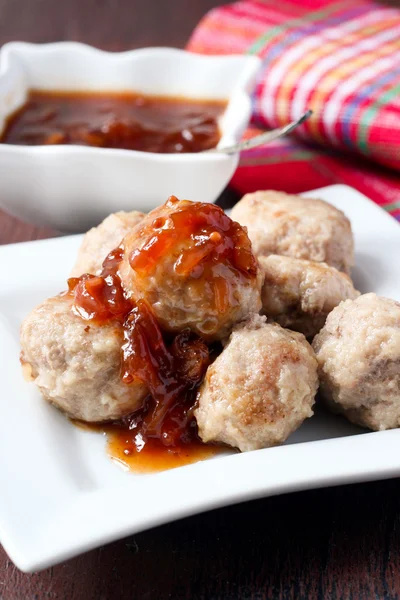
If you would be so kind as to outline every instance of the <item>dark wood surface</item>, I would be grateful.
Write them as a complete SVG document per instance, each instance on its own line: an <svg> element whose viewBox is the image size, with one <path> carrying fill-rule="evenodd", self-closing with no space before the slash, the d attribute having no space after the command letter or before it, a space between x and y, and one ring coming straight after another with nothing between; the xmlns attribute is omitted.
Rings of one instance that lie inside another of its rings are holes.
<svg viewBox="0 0 400 600"><path fill-rule="evenodd" d="M17 570L0 547L0 600L35 600L50 599L81 600L136 599L142 600L185 599L191 600L332 599L400 599L400 481L393 480L299 493L256 501L207 513L148 531L96 550L38 574L26 575ZM0 44L16 39L43 42L69 39L87 42L105 49L119 50L148 45L183 46L193 27L204 12L219 2L213 0L0 0ZM0 244L53 236L58 232L27 225L0 212ZM222 202L229 202L231 195L226 193Z"/></svg>

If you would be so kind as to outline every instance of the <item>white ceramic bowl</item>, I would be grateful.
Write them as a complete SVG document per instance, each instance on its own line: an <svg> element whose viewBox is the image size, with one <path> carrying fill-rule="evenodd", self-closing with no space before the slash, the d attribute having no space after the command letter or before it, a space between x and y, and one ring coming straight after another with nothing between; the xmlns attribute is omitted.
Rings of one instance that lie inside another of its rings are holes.
<svg viewBox="0 0 400 600"><path fill-rule="evenodd" d="M137 209L147 211L163 202L170 195L212 203L229 181L238 164L238 155L198 154L159 154L136 151L78 146L17 146L0 144L0 206L21 219L73 231L83 230L97 223L112 211ZM228 99L228 105L220 121L221 134L220 147L239 140L251 116L251 94L260 62L258 58L251 56L203 56L169 48L149 48L120 53L109 53L81 44L70 42L39 45L15 42L5 45L0 52L0 131L4 126L5 118L24 103L29 89L99 91L130 90L148 94L210 99Z"/></svg>

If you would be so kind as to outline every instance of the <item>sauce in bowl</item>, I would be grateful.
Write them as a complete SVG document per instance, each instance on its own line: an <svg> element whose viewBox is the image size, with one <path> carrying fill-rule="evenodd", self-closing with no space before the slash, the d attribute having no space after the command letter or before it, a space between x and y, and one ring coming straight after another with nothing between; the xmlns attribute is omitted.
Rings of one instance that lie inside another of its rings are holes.
<svg viewBox="0 0 400 600"><path fill-rule="evenodd" d="M218 122L227 105L226 101L210 100L199 100L180 97L149 96L131 92L106 93L90 92L69 92L63 91L49 92L32 90L24 105L7 119L0 143L19 145L78 145L135 150L159 153L193 153L216 147L220 139L220 132Z"/></svg>

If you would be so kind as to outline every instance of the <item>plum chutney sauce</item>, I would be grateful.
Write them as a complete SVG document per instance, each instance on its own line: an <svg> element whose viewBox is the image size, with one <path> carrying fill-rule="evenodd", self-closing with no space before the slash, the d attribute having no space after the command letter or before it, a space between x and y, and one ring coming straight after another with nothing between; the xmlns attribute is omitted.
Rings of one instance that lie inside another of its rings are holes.
<svg viewBox="0 0 400 600"><path fill-rule="evenodd" d="M218 122L226 107L226 101L214 100L199 100L180 97L158 96L151 96L130 92L92 92L40 91L32 90L23 106L8 117L0 141L2 143L18 145L77 145L134 150L159 153L190 153L203 151L215 147L221 138Z"/></svg>
<svg viewBox="0 0 400 600"><path fill-rule="evenodd" d="M118 275L118 268L124 253L123 244L106 256L100 276L85 274L78 278L70 278L68 282L69 292L74 298L73 311L85 320L100 324L113 319L119 321L123 327L124 337L121 348L121 379L128 385L139 380L147 385L149 392L142 408L118 422L96 425L96 429L108 434L110 456L127 469L142 472L161 470L201 460L218 452L218 447L204 444L198 439L196 422L193 415L197 392L208 366L219 350L215 345L207 345L204 340L187 330L174 334L162 331L149 304L143 300L133 301L127 298ZM173 251L183 236L197 235L202 229L213 243L207 252L215 258L215 247L219 247L219 254L245 277L253 277L257 266L248 240L248 249L232 246L232 237L240 226L229 219L219 207L211 204L192 203L184 209L188 223L185 228L172 226L169 230L159 229L155 222L151 247L157 250L157 259L162 260L164 254ZM135 258L141 270L151 274L156 256L147 256L149 244L144 244L142 257L139 250L135 250ZM202 252L197 261L190 255L191 270L196 273L196 267L208 259ZM177 259L177 264L185 262L186 249ZM167 207L172 207L177 200L173 195L167 202Z"/></svg>

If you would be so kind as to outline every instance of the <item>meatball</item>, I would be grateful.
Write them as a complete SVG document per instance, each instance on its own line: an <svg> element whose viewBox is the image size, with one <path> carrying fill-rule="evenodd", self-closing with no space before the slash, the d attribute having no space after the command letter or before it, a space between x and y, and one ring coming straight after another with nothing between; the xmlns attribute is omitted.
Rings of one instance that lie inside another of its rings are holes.
<svg viewBox="0 0 400 600"><path fill-rule="evenodd" d="M141 406L147 393L146 387L137 381L129 385L122 383L120 376L122 334L122 326L115 322L102 325L89 324L72 311L72 297L65 295L61 295L48 300L33 310L24 321L21 328L21 360L25 376L35 381L45 399L54 404L71 417L89 422L97 422L118 419L132 412Z"/></svg>
<svg viewBox="0 0 400 600"><path fill-rule="evenodd" d="M98 226L91 229L85 234L81 245L79 249L76 261L71 273L70 277L78 277L84 273L97 274L101 273L102 264L108 253L117 247L128 232L132 230L145 216L145 214L137 211L128 212L119 212L111 214L105 219Z"/></svg>
<svg viewBox="0 0 400 600"><path fill-rule="evenodd" d="M314 339L313 344L318 362L322 396L334 411L344 414L351 422L376 430L395 428L400 426L400 303L369 292L354 300L348 300L342 303L330 313L324 327Z"/></svg>
<svg viewBox="0 0 400 600"><path fill-rule="evenodd" d="M118 273L128 296L136 300L143 299L150 304L159 323L167 331L178 332L186 328L208 340L217 340L229 335L234 324L246 318L249 313L261 310L261 296L262 274L257 261L252 252L251 244L244 228L234 222L218 207L212 204L196 203L171 197L166 204L152 211L135 230L126 236L123 241L124 256Z"/></svg>
<svg viewBox="0 0 400 600"><path fill-rule="evenodd" d="M290 434L296 430L306 418L313 416L312 408L318 385L316 360L311 347L302 334L286 330L276 324L267 324L265 317L255 315L247 322L236 327L223 351L209 368L198 395L198 405L194 412L197 421L200 438L205 442L222 442L246 451L272 446L284 442Z"/></svg>
<svg viewBox="0 0 400 600"><path fill-rule="evenodd" d="M262 311L269 319L278 323L282 326L301 332L307 337L312 338L322 328L329 313L343 300L356 298L360 293L353 287L351 279L345 274L326 264L283 256L271 255L267 257L259 257L259 261L264 273L264 282L262 290Z"/></svg>
<svg viewBox="0 0 400 600"><path fill-rule="evenodd" d="M325 262L341 271L349 273L354 263L354 246L350 222L343 213L331 205L321 200L306 198L273 191L260 191L255 193L245 195L232 210L232 218L247 227L249 237L252 243L254 253L258 256L266 256L270 254L276 254L311 260L318 262Z"/></svg>

